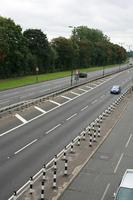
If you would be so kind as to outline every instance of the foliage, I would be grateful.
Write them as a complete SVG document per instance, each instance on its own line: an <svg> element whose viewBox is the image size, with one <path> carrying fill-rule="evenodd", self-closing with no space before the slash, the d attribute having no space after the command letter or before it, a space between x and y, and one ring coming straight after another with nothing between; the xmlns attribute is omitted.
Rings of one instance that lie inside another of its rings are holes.
<svg viewBox="0 0 133 200"><path fill-rule="evenodd" d="M87 26L81 26L73 28L71 37L67 39L68 38L62 37L54 38L49 42L46 35L41 30L37 29L28 29L23 32L20 25L16 25L14 21L11 19L0 17L0 78L16 77L20 76L36 74L37 73L41 74L44 73L55 72L69 70L73 70L79 68L85 68L103 65L118 64L123 62L127 59L127 55L126 50L122 47L118 45L111 43L108 37L102 33L102 31L95 29L88 28ZM35 70L39 68L39 72Z"/></svg>

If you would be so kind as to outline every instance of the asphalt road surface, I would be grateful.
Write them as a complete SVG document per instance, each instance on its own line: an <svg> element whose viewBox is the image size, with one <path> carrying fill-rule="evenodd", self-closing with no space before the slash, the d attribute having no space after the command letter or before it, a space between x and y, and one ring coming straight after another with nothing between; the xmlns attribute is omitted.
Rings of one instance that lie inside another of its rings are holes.
<svg viewBox="0 0 133 200"><path fill-rule="evenodd" d="M53 158L55 154L59 153L71 140L77 136L80 131L89 123L97 117L111 102L115 100L118 96L110 94L110 89L112 85L117 84L121 85L123 92L131 83L133 74L132 70L128 70L125 72L121 72L121 73L111 77L107 77L102 80L99 80L91 84L86 85L63 94L56 98L48 101L39 106L40 110L34 107L25 111L19 113L15 113L11 118L6 118L0 121L0 150L1 154L0 159L0 200L5 200L10 197L14 190L18 190L28 179L38 171L39 171L43 164L48 162ZM113 149L113 143L112 146Z"/></svg>
<svg viewBox="0 0 133 200"><path fill-rule="evenodd" d="M133 117L133 96L129 102L124 114L121 119L113 129L109 137L105 140L103 144L93 156L75 179L70 185L60 198L60 200L75 200L73 199L80 200L82 199L87 200L109 200L113 199L113 194L117 189L126 169L133 169L133 130L133 125L132 121Z"/></svg>
<svg viewBox="0 0 133 200"><path fill-rule="evenodd" d="M31 85L23 87L12 89L0 92L0 108L2 108L16 103L34 99L35 98L48 94L63 88L71 85L71 77L68 77L59 79L56 80L48 81L41 83ZM104 72L105 76L106 74L112 71L116 71L117 72L123 68L125 68L129 65L127 64L125 65L121 65L121 68L117 67L113 69L104 69L103 70L89 73L87 79L85 78L80 78L78 82L78 83L87 80L90 80L90 78L95 77L99 75L103 75L103 71L104 70ZM72 84L75 85L76 85L76 81L74 79L74 75Z"/></svg>

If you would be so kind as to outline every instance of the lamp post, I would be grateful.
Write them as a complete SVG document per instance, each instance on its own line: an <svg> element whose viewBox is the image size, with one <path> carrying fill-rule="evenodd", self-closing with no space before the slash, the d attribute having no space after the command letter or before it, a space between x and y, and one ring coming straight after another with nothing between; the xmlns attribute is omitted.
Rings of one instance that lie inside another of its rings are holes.
<svg viewBox="0 0 133 200"><path fill-rule="evenodd" d="M36 82L38 82L38 75L39 69L40 68L36 67Z"/></svg>
<svg viewBox="0 0 133 200"><path fill-rule="evenodd" d="M72 62L71 67L71 87L73 84L73 65L72 67L73 63ZM74 29L74 35L75 33L75 27L73 26L68 26L68 28L73 29ZM74 40L72 40L73 42L74 45Z"/></svg>

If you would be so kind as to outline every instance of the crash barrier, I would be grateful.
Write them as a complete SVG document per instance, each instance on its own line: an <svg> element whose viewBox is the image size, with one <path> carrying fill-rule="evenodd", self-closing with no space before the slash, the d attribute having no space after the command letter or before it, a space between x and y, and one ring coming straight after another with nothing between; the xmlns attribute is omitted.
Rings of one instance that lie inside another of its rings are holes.
<svg viewBox="0 0 133 200"><path fill-rule="evenodd" d="M29 181L22 187L17 191L14 191L13 195L7 200L15 200L19 198L25 191L29 190L29 194L33 194L33 191L34 185L39 178L42 177L42 179L40 189L40 196L41 200L44 200L45 198L45 183L47 179L46 176L49 170L53 169L53 177L52 188L54 189L58 189L57 182L57 172L58 170L57 163L61 158L64 162L64 171L63 176L66 177L68 176L68 169L69 165L67 155L68 157L68 152L71 154L75 154L76 150L75 151L76 146L80 148L80 147L82 140L87 140L90 148L92 148L94 144L98 142L98 137L99 139L102 135L101 130L101 125L106 118L112 113L127 94L130 93L131 89L132 88L129 88L110 105L93 121L86 127L85 127L83 131L66 146L64 148L58 155L54 155L56 156L48 163L43 165L42 169L36 174L32 177L30 177Z"/></svg>
<svg viewBox="0 0 133 200"><path fill-rule="evenodd" d="M23 101L15 104L10 105L0 109L0 119L3 115L7 114L11 114L15 111L17 111L21 110L25 108L27 108L34 105L47 100L52 97L54 97L62 93L70 90L76 87L78 87L87 83L89 83L96 80L100 79L107 76L112 75L116 73L118 73L128 69L132 68L133 66L128 66L124 67L119 70L118 68L117 72L115 68L113 71L104 73L104 75L102 74L101 76L101 74L91 78L87 79L86 80L79 83L72 84L74 85L72 86L64 86L63 88L59 88L56 90L47 94L47 95L32 99L32 100Z"/></svg>

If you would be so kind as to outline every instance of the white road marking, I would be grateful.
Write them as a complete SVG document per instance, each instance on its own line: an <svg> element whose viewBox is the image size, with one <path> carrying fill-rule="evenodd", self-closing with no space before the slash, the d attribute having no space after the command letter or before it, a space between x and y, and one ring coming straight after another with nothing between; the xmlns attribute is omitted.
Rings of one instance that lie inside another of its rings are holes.
<svg viewBox="0 0 133 200"><path fill-rule="evenodd" d="M88 86L84 86L90 89L93 89L93 87Z"/></svg>
<svg viewBox="0 0 133 200"><path fill-rule="evenodd" d="M96 100L95 100L90 104L93 104L97 102L97 98Z"/></svg>
<svg viewBox="0 0 133 200"><path fill-rule="evenodd" d="M88 106L85 106L85 107L80 110L82 111L88 108Z"/></svg>
<svg viewBox="0 0 133 200"><path fill-rule="evenodd" d="M47 134L54 130L60 126L62 125L60 124L57 125L45 133Z"/></svg>
<svg viewBox="0 0 133 200"><path fill-rule="evenodd" d="M129 138L125 146L125 148L127 148L130 141L132 137L132 134L130 134Z"/></svg>
<svg viewBox="0 0 133 200"><path fill-rule="evenodd" d="M108 183L103 194L101 198L101 200L104 200L105 196L106 195L108 190L110 186L110 183Z"/></svg>
<svg viewBox="0 0 133 200"><path fill-rule="evenodd" d="M103 95L99 98L104 98L106 96L104 95Z"/></svg>
<svg viewBox="0 0 133 200"><path fill-rule="evenodd" d="M77 89L82 91L86 92L88 91L81 88L79 88Z"/></svg>
<svg viewBox="0 0 133 200"><path fill-rule="evenodd" d="M25 146L14 153L15 155L22 151L23 150L37 141L39 139L37 139L33 140L33 141L29 143Z"/></svg>
<svg viewBox="0 0 133 200"><path fill-rule="evenodd" d="M117 170L122 159L124 155L123 153L122 153L115 168L114 171L115 174Z"/></svg>
<svg viewBox="0 0 133 200"><path fill-rule="evenodd" d="M25 123L29 122L23 118L23 117L16 113L15 116L16 117L21 121L24 123Z"/></svg>
<svg viewBox="0 0 133 200"><path fill-rule="evenodd" d="M15 127L0 134L0 138L1 137L19 128L25 125L25 123L24 123L22 124L21 124ZM46 113L43 113L29 120L27 123L29 123L39 118L40 117L41 117ZM117 75L115 75L107 80L103 82L99 85L97 86L99 86L110 80L119 75L118 73ZM76 97L72 98L71 101L72 101L79 97L80 96L84 95L84 93L80 95L78 94L77 93ZM48 113L58 108L58 107L59 106L55 107L47 111L47 113ZM67 102L65 102L62 104L60 105L62 106L69 102L68 100ZM89 90L87 91L90 92L92 90L96 88L92 88ZM89 87L89 88L91 87L87 86L85 87Z"/></svg>
<svg viewBox="0 0 133 200"><path fill-rule="evenodd" d="M33 107L43 113L46 113L46 111L45 111L41 108L37 106L35 106Z"/></svg>
<svg viewBox="0 0 133 200"><path fill-rule="evenodd" d="M50 100L48 101L59 106L61 105L61 104L52 100Z"/></svg>
<svg viewBox="0 0 133 200"><path fill-rule="evenodd" d="M81 95L75 92L71 91L70 93L80 96Z"/></svg>
<svg viewBox="0 0 133 200"><path fill-rule="evenodd" d="M72 99L66 96L62 95L60 96L69 100L73 100Z"/></svg>
<svg viewBox="0 0 133 200"><path fill-rule="evenodd" d="M95 86L94 87L98 85L94 83L91 83L91 86Z"/></svg>
<svg viewBox="0 0 133 200"><path fill-rule="evenodd" d="M67 120L67 121L71 119L78 114L76 113L74 114L65 120Z"/></svg>

